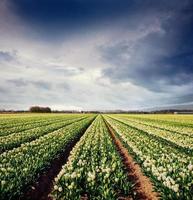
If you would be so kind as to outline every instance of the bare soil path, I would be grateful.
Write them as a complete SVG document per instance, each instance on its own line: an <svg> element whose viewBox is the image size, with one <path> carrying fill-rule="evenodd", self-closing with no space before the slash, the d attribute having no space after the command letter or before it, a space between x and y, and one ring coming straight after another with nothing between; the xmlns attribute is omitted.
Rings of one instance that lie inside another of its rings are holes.
<svg viewBox="0 0 193 200"><path fill-rule="evenodd" d="M66 163L71 150L78 141L81 138L76 138L74 141L69 144L68 145L64 152L63 152L55 159L53 161L46 171L41 174L38 179L32 186L28 187L24 193L19 199L20 200L52 200L52 198L48 196L51 191L53 187L53 181L54 179L60 171L63 165Z"/></svg>
<svg viewBox="0 0 193 200"><path fill-rule="evenodd" d="M18 198L16 199L21 200L52 200L52 199L49 195L53 188L53 183L54 179L60 171L62 167L67 161L71 151L75 145L77 143L88 128L91 125L95 118L94 118L88 127L81 131L83 132L80 134L72 141L65 147L65 151L61 152L58 156L58 157L53 160L49 166L49 167L46 168L44 172L42 172L37 180L34 184L27 187L22 195Z"/></svg>
<svg viewBox="0 0 193 200"><path fill-rule="evenodd" d="M153 186L149 178L144 175L143 175L142 171L140 167L133 159L131 155L129 155L128 150L124 147L122 143L116 136L112 127L105 121L106 124L110 134L122 159L123 163L127 170L128 174L128 179L134 184L133 191L133 199L138 200L157 200L160 198L159 197L158 193L154 192Z"/></svg>

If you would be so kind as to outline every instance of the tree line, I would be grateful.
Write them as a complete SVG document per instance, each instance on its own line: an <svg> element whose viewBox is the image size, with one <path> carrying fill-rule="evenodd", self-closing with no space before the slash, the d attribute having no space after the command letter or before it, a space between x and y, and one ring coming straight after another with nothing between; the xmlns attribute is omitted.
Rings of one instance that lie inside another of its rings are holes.
<svg viewBox="0 0 193 200"><path fill-rule="evenodd" d="M51 111L52 113L51 108L47 107L33 106L32 107L31 106L29 110L30 112L43 113L51 113Z"/></svg>

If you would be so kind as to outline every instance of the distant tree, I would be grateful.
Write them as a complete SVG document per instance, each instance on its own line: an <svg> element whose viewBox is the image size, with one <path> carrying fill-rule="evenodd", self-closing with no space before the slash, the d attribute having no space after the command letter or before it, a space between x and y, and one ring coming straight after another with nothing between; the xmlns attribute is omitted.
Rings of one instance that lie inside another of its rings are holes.
<svg viewBox="0 0 193 200"><path fill-rule="evenodd" d="M51 109L48 107L47 107L33 106L31 107L30 107L29 111L31 112L44 113L51 113Z"/></svg>
<svg viewBox="0 0 193 200"><path fill-rule="evenodd" d="M51 113L51 108L47 107L46 107L42 109L44 110L43 111L47 113Z"/></svg>

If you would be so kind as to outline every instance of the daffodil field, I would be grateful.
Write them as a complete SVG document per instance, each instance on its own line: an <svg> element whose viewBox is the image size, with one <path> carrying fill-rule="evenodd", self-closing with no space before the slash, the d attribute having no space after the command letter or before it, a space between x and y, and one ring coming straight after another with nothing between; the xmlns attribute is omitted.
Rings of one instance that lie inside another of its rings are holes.
<svg viewBox="0 0 193 200"><path fill-rule="evenodd" d="M43 135L63 127L72 123L78 121L79 118L74 118L76 119L64 119L61 121L55 121L46 125L41 126L34 128L30 130L23 131L16 133L11 134L3 137L1 137L0 146L0 152L6 151L19 146L20 145L25 142L29 142ZM80 121L82 118L83 117L80 117Z"/></svg>
<svg viewBox="0 0 193 200"><path fill-rule="evenodd" d="M178 129L179 133L170 131L163 131L163 129L155 128L150 125L143 124L141 118L138 120L134 114L134 120L131 115L129 116L121 116L115 115L113 116L105 116L105 118L111 125L116 132L118 136L125 144L128 149L133 155L144 171L152 180L161 194L162 198L167 199L186 199L190 200L193 199L193 151L192 153L193 137L193 120L188 123L190 123L187 131L190 135L184 134L184 142L178 138L182 137L184 132L180 132L179 126L182 126L182 130L185 130L186 127L184 122L180 125L180 120ZM191 136L190 129L192 129L192 134ZM155 123L157 121L152 121ZM145 117L144 121L146 122Z"/></svg>
<svg viewBox="0 0 193 200"><path fill-rule="evenodd" d="M78 200L85 191L89 194L89 199L114 199L118 196L118 192L126 196L130 190L132 184L128 182L125 172L123 170L123 166L120 158L114 146L110 137L106 126L101 116L98 116L94 122L89 128L81 139L74 148L71 154L67 163L63 166L61 171L55 179L55 183L54 187L53 196L57 199L63 199L67 200L70 199Z"/></svg>
<svg viewBox="0 0 193 200"><path fill-rule="evenodd" d="M129 171L125 166L121 152L117 148L116 144L107 126L111 127L116 137L139 166L142 172L150 181L159 199L170 200L193 200L193 115L189 115L123 114L104 114L100 115L92 114L0 114L0 200L25 199L33 199L33 197L25 196L26 190L34 185L40 176L48 170L52 165L55 159L59 158L61 154L65 154L71 145L73 145L69 155L67 155L67 161L63 161L61 167L52 180L51 189L47 195L49 198L59 200L83 200L87 199L92 200L140 199L135 196L137 180L131 180L128 175Z"/></svg>
<svg viewBox="0 0 193 200"><path fill-rule="evenodd" d="M70 141L72 140L84 131L85 131L88 126L93 120L93 116L89 116L72 124L56 130L30 142L23 143L20 147L12 149L13 150L3 152L0 156L1 167L1 171L0 176L1 180L0 199L8 199L15 196L19 195L22 190L28 184L33 181L37 177L39 172L45 168L53 159L55 157L60 153L58 152L64 151Z"/></svg>

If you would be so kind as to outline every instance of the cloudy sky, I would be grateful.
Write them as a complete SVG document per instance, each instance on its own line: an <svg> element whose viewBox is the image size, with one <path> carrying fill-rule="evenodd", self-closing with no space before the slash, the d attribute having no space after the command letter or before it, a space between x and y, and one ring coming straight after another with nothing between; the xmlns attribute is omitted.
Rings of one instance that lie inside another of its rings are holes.
<svg viewBox="0 0 193 200"><path fill-rule="evenodd" d="M32 105L49 106L54 109L137 109L158 106L178 104L188 104L193 102L193 5L192 0L162 0L158 1L152 0L34 0L0 0L0 109L27 109Z"/></svg>

